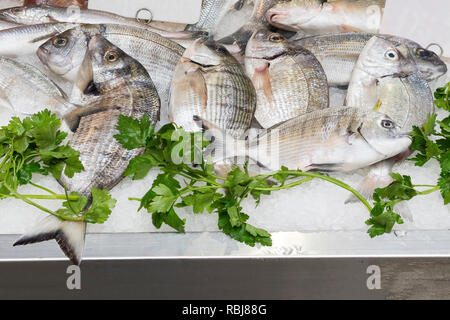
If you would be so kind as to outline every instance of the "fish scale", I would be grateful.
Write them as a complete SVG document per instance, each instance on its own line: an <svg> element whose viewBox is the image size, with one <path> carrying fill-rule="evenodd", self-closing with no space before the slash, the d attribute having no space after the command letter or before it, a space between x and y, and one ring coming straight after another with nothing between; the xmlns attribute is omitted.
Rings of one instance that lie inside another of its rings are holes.
<svg viewBox="0 0 450 320"><path fill-rule="evenodd" d="M323 69L318 60L306 49L299 47L295 47L280 35L264 30L259 30L253 34L247 46L245 63L247 72L254 84L257 94L257 107L255 113L255 117L263 128L269 128L279 123L312 111L328 108L329 104L329 93L327 79ZM272 43L270 39L274 36L282 40ZM267 71L261 71L262 67Z"/></svg>
<svg viewBox="0 0 450 320"><path fill-rule="evenodd" d="M224 48L220 47L223 52L219 54L215 53L216 48L210 49L211 44L206 44L206 39L199 39L187 50L177 66L171 88L170 111L170 120L190 132L200 131L201 127L192 119L195 115L212 122L225 130L234 137L240 137L249 129L254 113L256 102L254 87L241 66ZM206 60L201 62L194 61L197 55ZM203 49L207 53L197 53ZM204 55L210 55L206 59Z"/></svg>

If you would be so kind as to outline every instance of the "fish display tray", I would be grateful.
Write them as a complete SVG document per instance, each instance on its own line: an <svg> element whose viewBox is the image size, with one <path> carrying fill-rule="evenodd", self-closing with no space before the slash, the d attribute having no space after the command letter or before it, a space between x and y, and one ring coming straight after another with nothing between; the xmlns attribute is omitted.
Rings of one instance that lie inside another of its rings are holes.
<svg viewBox="0 0 450 320"><path fill-rule="evenodd" d="M322 299L339 298L344 299L423 298L434 296L441 298L450 298L447 285L450 280L450 233L446 231L421 231L399 232L377 239L370 239L364 232L277 232L273 234L274 245L270 247L249 247L229 239L223 234L214 232L178 234L170 233L88 234L82 270L81 290L69 291L66 286L68 262L54 242L14 249L11 244L17 239L17 235L0 235L0 299L36 298L91 299L97 298L210 299ZM368 280L374 267L380 269L381 289L369 289Z"/></svg>

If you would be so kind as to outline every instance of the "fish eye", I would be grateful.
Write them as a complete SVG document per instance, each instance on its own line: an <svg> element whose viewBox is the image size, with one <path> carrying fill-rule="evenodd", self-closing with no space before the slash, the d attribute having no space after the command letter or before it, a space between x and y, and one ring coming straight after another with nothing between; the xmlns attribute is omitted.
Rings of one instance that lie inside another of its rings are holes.
<svg viewBox="0 0 450 320"><path fill-rule="evenodd" d="M382 120L381 125L383 128L388 129L393 129L395 126L394 122L390 120Z"/></svg>
<svg viewBox="0 0 450 320"><path fill-rule="evenodd" d="M15 13L20 13L24 11L24 9L20 7L15 7L17 8L13 8L12 11Z"/></svg>
<svg viewBox="0 0 450 320"><path fill-rule="evenodd" d="M59 37L54 39L53 44L56 47L62 47L66 46L67 42L67 38L63 37Z"/></svg>
<svg viewBox="0 0 450 320"><path fill-rule="evenodd" d="M226 54L227 50L226 52L226 49L220 46L218 46L215 51L220 54Z"/></svg>
<svg viewBox="0 0 450 320"><path fill-rule="evenodd" d="M107 51L105 55L105 60L108 62L116 62L114 61L118 60L119 56L118 52L117 52L113 50L109 50L111 51Z"/></svg>
<svg viewBox="0 0 450 320"><path fill-rule="evenodd" d="M398 59L398 55L396 51L392 50L388 50L385 55L385 57L391 60L396 60Z"/></svg>
<svg viewBox="0 0 450 320"><path fill-rule="evenodd" d="M418 51L416 51L419 56L423 58L427 58L431 56L432 54L432 52L428 50L420 48L418 49L416 50Z"/></svg>
<svg viewBox="0 0 450 320"><path fill-rule="evenodd" d="M280 34L274 33L276 34L272 34L269 38L270 41L273 42L280 42L284 40L283 36L280 35Z"/></svg>

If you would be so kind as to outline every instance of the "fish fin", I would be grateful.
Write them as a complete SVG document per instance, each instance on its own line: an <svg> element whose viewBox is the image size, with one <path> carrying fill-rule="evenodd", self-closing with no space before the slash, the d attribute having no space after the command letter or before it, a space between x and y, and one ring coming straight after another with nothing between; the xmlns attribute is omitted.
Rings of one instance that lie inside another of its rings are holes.
<svg viewBox="0 0 450 320"><path fill-rule="evenodd" d="M393 182L393 178L388 175L379 176L369 173L363 180L357 188L357 190L364 198L368 200L372 200L374 191L378 188L382 188L386 187ZM359 202L356 196L352 194L345 202L345 204Z"/></svg>
<svg viewBox="0 0 450 320"><path fill-rule="evenodd" d="M72 132L75 132L79 126L80 120L82 117L102 112L112 109L120 108L119 106L115 106L112 108L108 104L104 103L96 104L78 107L69 112L63 116L63 118L69 127Z"/></svg>
<svg viewBox="0 0 450 320"><path fill-rule="evenodd" d="M187 80L194 91L200 98L200 103L203 110L206 110L207 104L207 90L206 81L201 71L202 70L196 69L195 70L186 72L186 76Z"/></svg>
<svg viewBox="0 0 450 320"><path fill-rule="evenodd" d="M257 90L262 90L263 92L270 104L272 104L273 100L273 95L272 88L270 80L269 69L270 64L266 62L263 66L256 68L254 74L252 78L254 85Z"/></svg>
<svg viewBox="0 0 450 320"><path fill-rule="evenodd" d="M254 129L264 129L264 128L254 116L252 119L251 125L250 127Z"/></svg>
<svg viewBox="0 0 450 320"><path fill-rule="evenodd" d="M333 172L342 170L343 166L342 164L338 163L332 163L314 164L315 163L311 164L305 168L305 171L322 172Z"/></svg>
<svg viewBox="0 0 450 320"><path fill-rule="evenodd" d="M15 246L37 243L53 239L55 239L61 249L67 257L71 260L73 264L78 265L81 263L85 240L86 222L79 222L63 221L56 217L52 216L48 216L41 221L31 230L20 238L14 245Z"/></svg>
<svg viewBox="0 0 450 320"><path fill-rule="evenodd" d="M233 137L226 133L226 131L218 127L214 124L198 116L194 116L193 119L204 131L206 136L210 138L213 138L211 144L207 148L205 152L206 154L210 154L214 150L214 155L212 158L213 163L217 163L217 162L237 156L245 156L245 148L243 154L240 154L242 150L238 148L238 141ZM244 143L246 142L242 140Z"/></svg>

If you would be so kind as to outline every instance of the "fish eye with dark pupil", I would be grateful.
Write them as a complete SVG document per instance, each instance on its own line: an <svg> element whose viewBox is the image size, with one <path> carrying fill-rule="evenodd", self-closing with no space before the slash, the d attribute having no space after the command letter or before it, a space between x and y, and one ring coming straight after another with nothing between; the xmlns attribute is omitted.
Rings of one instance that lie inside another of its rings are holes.
<svg viewBox="0 0 450 320"><path fill-rule="evenodd" d="M420 57L425 58L429 57L433 54L428 50L422 49L418 49L417 52L418 53Z"/></svg>
<svg viewBox="0 0 450 320"><path fill-rule="evenodd" d="M113 62L117 60L119 56L117 52L113 51L108 51L105 55L105 60L108 62Z"/></svg>
<svg viewBox="0 0 450 320"><path fill-rule="evenodd" d="M65 38L57 38L53 41L53 45L56 47L64 47L67 43L67 39Z"/></svg>
<svg viewBox="0 0 450 320"><path fill-rule="evenodd" d="M269 40L273 42L281 42L283 39L284 38L280 35L278 34L274 34L270 36Z"/></svg>
<svg viewBox="0 0 450 320"><path fill-rule="evenodd" d="M216 52L220 54L226 54L226 49L222 47L221 48L220 46L216 48Z"/></svg>
<svg viewBox="0 0 450 320"><path fill-rule="evenodd" d="M381 123L382 127L386 129L390 129L394 128L394 123L392 121L388 120L383 120Z"/></svg>

